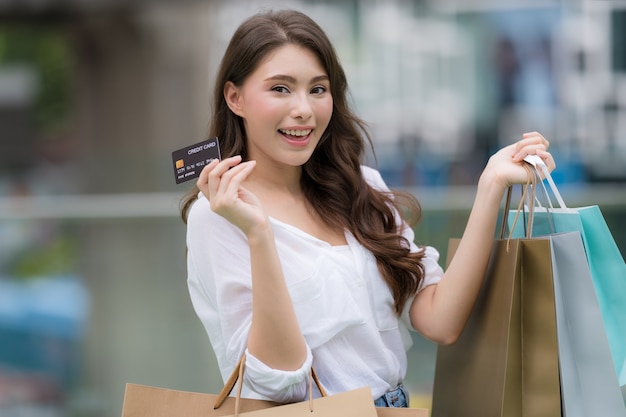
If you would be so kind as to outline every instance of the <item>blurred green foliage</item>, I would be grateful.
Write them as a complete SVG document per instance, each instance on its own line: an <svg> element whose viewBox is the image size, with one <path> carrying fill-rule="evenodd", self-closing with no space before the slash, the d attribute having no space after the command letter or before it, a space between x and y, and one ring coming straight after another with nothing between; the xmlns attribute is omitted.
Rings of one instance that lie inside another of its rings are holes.
<svg viewBox="0 0 626 417"><path fill-rule="evenodd" d="M26 249L16 255L8 269L10 271L13 278L18 279L39 278L45 276L70 275L75 274L77 267L77 243L75 238L69 235L59 234L49 241Z"/></svg>
<svg viewBox="0 0 626 417"><path fill-rule="evenodd" d="M13 24L0 27L0 66L11 65L25 65L33 69L37 75L37 91L35 101L35 109L37 128L42 134L54 133L65 125L73 107L71 90L74 71L74 63L68 34L63 28L46 25L22 24Z"/></svg>

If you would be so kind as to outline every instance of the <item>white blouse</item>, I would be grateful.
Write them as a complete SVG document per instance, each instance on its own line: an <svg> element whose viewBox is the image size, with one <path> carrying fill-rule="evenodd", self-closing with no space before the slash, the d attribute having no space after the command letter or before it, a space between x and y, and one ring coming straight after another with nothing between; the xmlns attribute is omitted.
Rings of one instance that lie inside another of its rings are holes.
<svg viewBox="0 0 626 417"><path fill-rule="evenodd" d="M271 218L278 253L299 324L308 346L308 355L300 370L283 371L270 368L246 351L252 312L252 297L249 247L245 235L235 226L212 211L206 198L201 193L189 212L187 231L188 285L193 306L208 334L224 380L228 377L243 354L247 354L243 396L283 402L301 400L306 396L308 370L313 365L328 395L369 385L374 399L403 381L407 368L406 350L411 346L408 311L413 298L409 299L400 319L394 312L394 301L390 290L378 270L375 257L346 231L347 246L332 246L290 225ZM426 273L420 289L438 283L444 272L438 263L439 253L432 247L418 248L414 243L414 232L405 224L402 232L411 244L411 251L425 250L426 255L422 260ZM364 178L375 188L388 190L377 170L362 166Z"/></svg>

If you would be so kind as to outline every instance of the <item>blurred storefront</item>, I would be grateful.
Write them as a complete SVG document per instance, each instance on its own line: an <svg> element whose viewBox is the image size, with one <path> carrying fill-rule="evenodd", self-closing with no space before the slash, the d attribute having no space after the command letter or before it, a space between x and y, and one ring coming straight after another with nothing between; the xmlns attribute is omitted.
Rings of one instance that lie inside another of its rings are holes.
<svg viewBox="0 0 626 417"><path fill-rule="evenodd" d="M376 163L391 186L406 187L417 194L425 210L417 242L433 244L445 255L448 238L461 236L476 178L491 152L530 130L538 130L551 140L559 165L554 176L570 205L600 204L623 254L626 250L626 53L626 5L609 1L549 1L519 2L396 0L309 1L115 0L0 0L0 416L119 416L125 381L196 391L216 391L222 386L208 340L188 300L184 255L185 229L178 215L178 200L190 186L175 185L170 160L171 151L205 138L213 76L232 31L246 17L262 8L296 8L311 14L331 36L346 69L356 110L370 125L375 144ZM434 346L416 335L408 382L417 405L428 406L434 368Z"/></svg>

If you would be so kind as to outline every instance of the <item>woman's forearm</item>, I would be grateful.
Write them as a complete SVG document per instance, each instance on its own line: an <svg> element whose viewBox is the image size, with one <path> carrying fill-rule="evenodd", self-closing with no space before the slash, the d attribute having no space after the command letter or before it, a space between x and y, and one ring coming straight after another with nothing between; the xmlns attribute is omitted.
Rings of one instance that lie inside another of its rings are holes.
<svg viewBox="0 0 626 417"><path fill-rule="evenodd" d="M505 187L485 172L479 182L473 206L463 235L455 254L439 284L432 287L428 287L416 297L411 313L413 325L427 337L439 343L446 344L453 343L463 330L481 286L486 270L492 246L500 204Z"/></svg>
<svg viewBox="0 0 626 417"><path fill-rule="evenodd" d="M252 278L253 305L252 310L252 321L248 339L248 348L250 353L270 367L285 370L294 370L300 368L305 360L307 353L305 341L299 326L285 280L276 248L272 231L270 225L262 231L249 236Z"/></svg>

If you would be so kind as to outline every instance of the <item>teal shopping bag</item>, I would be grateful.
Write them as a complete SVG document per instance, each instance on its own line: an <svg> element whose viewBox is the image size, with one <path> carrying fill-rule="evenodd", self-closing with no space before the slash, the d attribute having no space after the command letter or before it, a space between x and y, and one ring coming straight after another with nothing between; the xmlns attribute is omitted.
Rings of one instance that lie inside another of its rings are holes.
<svg viewBox="0 0 626 417"><path fill-rule="evenodd" d="M538 181L545 191L547 203L545 207L539 206L536 199L532 201L534 212L532 223L532 236L542 236L555 233L578 231L581 235L606 331L613 360L620 385L626 386L626 264L608 227L599 207L595 205L585 207L571 208L566 206L548 171L543 168L541 171L560 207L553 207L542 180ZM514 225L509 215L509 225L512 237L522 237L528 217Z"/></svg>

